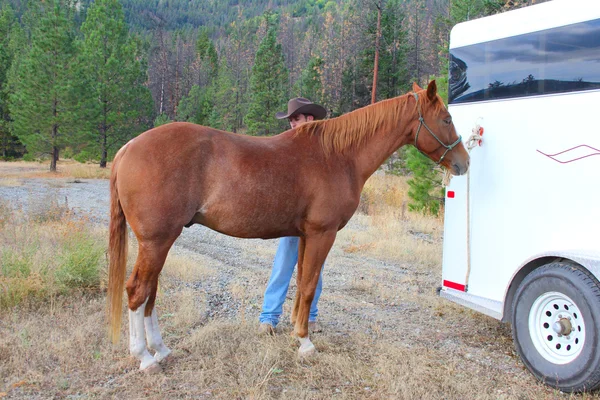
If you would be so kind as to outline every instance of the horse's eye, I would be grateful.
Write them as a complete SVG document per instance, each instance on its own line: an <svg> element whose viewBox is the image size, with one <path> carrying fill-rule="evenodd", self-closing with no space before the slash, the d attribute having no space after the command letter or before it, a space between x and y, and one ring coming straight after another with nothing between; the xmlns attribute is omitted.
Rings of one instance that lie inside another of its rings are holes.
<svg viewBox="0 0 600 400"><path fill-rule="evenodd" d="M451 118L448 118L444 120L445 124L450 125L452 122Z"/></svg>

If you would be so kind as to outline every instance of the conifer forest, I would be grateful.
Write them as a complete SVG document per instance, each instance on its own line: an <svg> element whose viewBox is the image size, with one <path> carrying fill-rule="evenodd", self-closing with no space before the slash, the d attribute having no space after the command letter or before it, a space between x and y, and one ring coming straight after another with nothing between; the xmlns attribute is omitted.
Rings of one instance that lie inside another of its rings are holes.
<svg viewBox="0 0 600 400"><path fill-rule="evenodd" d="M0 158L5 159L47 159L52 171L59 159L67 158L106 165L122 145L145 130L172 121L187 121L241 134L272 135L288 129L287 121L274 119L275 112L286 110L288 98L302 96L325 106L331 118L377 101L407 93L415 82L425 86L430 79L436 79L442 95L447 87L447 52L450 30L458 22L529 5L533 0L96 0L0 0ZM389 161L402 171L407 167L407 154L401 154ZM375 60L377 56L377 78L374 86Z"/></svg>

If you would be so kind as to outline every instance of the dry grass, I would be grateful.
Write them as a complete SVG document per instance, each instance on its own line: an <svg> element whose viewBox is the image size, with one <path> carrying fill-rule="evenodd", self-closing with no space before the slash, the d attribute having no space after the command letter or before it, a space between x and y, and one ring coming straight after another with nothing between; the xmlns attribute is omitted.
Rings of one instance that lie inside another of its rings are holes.
<svg viewBox="0 0 600 400"><path fill-rule="evenodd" d="M139 373L137 362L128 356L127 326L122 327L121 341L114 347L108 340L104 323L105 297L97 292L75 291L33 307L16 306L0 310L0 398L212 399L599 399L598 394L565 395L538 383L525 369L513 351L509 326L441 299L434 293L440 278L441 220L401 212L407 185L402 178L375 176L368 184L363 210L347 230L343 230L326 264L325 287L320 304L320 321L325 331L311 337L320 352L307 362L297 358L297 341L290 336L291 327L286 316L275 337L258 337L256 320L275 248L258 241L240 247L240 252L251 259L239 269L180 247L169 256L160 283L157 304L163 339L174 351L160 375ZM61 218L49 218L43 225L61 233L72 229ZM0 202L0 224L11 223L12 209ZM54 254L44 245L51 237L40 236L39 242L46 259ZM129 267L133 264L138 244L131 240ZM228 298L230 307L224 311L221 299ZM107 235L104 228L89 235ZM16 241L29 241L27 234Z"/></svg>
<svg viewBox="0 0 600 400"><path fill-rule="evenodd" d="M169 255L165 263L163 276L171 277L184 282L191 282L209 278L215 275L216 273L215 269L207 265L202 256L192 253L190 254L183 255L169 254ZM135 254L131 250L129 254Z"/></svg>
<svg viewBox="0 0 600 400"><path fill-rule="evenodd" d="M79 296L57 302L52 313L42 310L36 315L19 315L15 312L6 316L11 322L11 330L0 326L0 353L4 372L0 373L4 386L1 390L16 398L58 398L78 396L100 398L212 398L227 399L236 398L265 399L269 398L310 399L338 398L343 399L369 398L420 399L503 399L568 398L532 382L527 373L506 374L491 365L470 359L464 354L449 355L446 349L384 334L371 335L355 332L350 335L331 332L316 336L314 340L321 353L306 363L296 357L297 342L285 331L274 337L260 337L256 335L256 324L242 319L237 322L218 320L204 321L201 315L204 307L189 290L183 290L166 303L158 304L163 311L161 321L165 339L175 351L159 376L150 376L137 372L137 364L125 355L125 339L116 347L111 347L97 323L104 315L102 299Z"/></svg>
<svg viewBox="0 0 600 400"><path fill-rule="evenodd" d="M23 181L19 179L15 178L5 178L1 180L0 181L0 186L11 187L18 187L23 185Z"/></svg>
<svg viewBox="0 0 600 400"><path fill-rule="evenodd" d="M347 229L341 231L338 236L338 242L347 243L343 248L347 253L360 253L408 263L417 263L427 268L438 264L441 257L441 243L444 220L407 211L408 195L408 185L405 178L389 175L373 175L364 187L361 205L358 209L363 211L353 217L368 229L358 230Z"/></svg>
<svg viewBox="0 0 600 400"><path fill-rule="evenodd" d="M74 161L67 162L59 163L57 169L58 174L64 177L79 179L110 179L110 164L105 168L100 168L99 165L86 163L87 164L78 163Z"/></svg>
<svg viewBox="0 0 600 400"><path fill-rule="evenodd" d="M0 161L0 184L12 186L20 185L18 178L61 178L84 179L108 179L110 176L110 165L106 168L101 168L96 164L84 164L71 160L59 160L57 167L57 171L53 173L49 171L49 161L41 162L30 162L20 161L10 162Z"/></svg>

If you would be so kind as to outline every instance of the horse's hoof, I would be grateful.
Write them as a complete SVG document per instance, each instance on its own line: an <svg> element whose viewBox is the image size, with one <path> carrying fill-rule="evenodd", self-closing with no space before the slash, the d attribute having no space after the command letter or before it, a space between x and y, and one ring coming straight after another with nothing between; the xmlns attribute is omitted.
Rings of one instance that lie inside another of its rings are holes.
<svg viewBox="0 0 600 400"><path fill-rule="evenodd" d="M300 358L307 358L312 356L316 354L317 352L316 348L311 342L309 345L305 346L301 346L298 350L298 354Z"/></svg>
<svg viewBox="0 0 600 400"><path fill-rule="evenodd" d="M171 354L172 353L170 349L166 348L161 352L156 352L153 357L154 357L155 360L160 363L168 359Z"/></svg>
<svg viewBox="0 0 600 400"><path fill-rule="evenodd" d="M158 374L162 372L162 367L158 364L160 363L156 362L151 364L144 369L142 371L146 374L152 374L150 375Z"/></svg>

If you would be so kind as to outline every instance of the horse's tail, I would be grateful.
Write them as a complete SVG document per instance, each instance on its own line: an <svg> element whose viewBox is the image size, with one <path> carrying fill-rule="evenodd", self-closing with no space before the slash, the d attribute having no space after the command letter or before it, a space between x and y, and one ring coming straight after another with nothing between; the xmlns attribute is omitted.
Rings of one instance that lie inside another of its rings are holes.
<svg viewBox="0 0 600 400"><path fill-rule="evenodd" d="M128 250L126 220L121 206L117 189L117 180L118 162L121 157L118 153L113 163L111 171L110 184L110 211L109 234L109 274L107 300L110 327L109 331L109 335L114 344L119 340L122 315L122 302L127 260L127 248Z"/></svg>

